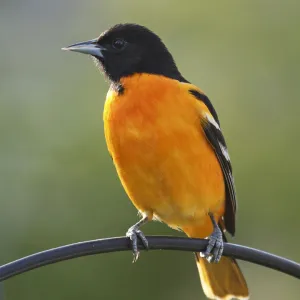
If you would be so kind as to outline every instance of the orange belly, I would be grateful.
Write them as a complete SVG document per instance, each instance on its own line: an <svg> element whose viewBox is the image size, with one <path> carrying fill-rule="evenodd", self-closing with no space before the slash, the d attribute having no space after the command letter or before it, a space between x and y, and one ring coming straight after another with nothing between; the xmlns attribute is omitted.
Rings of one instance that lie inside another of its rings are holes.
<svg viewBox="0 0 300 300"><path fill-rule="evenodd" d="M149 75L138 75L124 80L123 84L125 89L124 94L119 96L111 90L108 94L104 112L105 134L109 150L113 158L118 174L125 189L132 202L142 214L159 219L174 228L180 228L191 236L205 237L211 233L213 228L207 213L210 212L214 213L217 220L224 214L225 188L222 172L218 161L202 130L200 121L201 115L197 101L188 92L188 85L181 84L176 81Z"/></svg>

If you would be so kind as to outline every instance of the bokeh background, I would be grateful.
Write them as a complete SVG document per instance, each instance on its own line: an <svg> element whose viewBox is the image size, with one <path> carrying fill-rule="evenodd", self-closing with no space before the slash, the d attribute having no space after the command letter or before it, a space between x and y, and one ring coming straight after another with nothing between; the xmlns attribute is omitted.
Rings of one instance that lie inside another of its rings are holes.
<svg viewBox="0 0 300 300"><path fill-rule="evenodd" d="M94 37L115 23L134 22L146 25L161 36L173 54L180 69L186 78L206 91L218 111L233 163L239 202L237 235L233 242L259 248L300 262L299 215L300 208L299 161L300 111L299 97L300 91L300 2L293 0L214 1L140 0L81 1L77 0L0 0L0 235L1 239L0 265L35 252L65 244L91 239L124 235L128 227L138 220L136 211L125 195L106 149L103 133L102 111L108 86L87 56L62 52L60 47ZM192 253L159 251L144 253L137 264L132 265L130 252L86 257L56 264L35 270L8 280L4 284L6 300L95 299L204 299ZM292 277L255 265L241 262L242 268L248 281L253 299L299 299L300 282ZM160 234L181 235L162 224L153 223L144 227L145 234Z"/></svg>

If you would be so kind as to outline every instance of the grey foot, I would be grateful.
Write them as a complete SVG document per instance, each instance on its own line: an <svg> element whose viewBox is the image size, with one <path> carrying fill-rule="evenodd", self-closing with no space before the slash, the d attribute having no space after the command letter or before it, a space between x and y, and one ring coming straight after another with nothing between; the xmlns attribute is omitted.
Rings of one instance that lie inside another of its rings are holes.
<svg viewBox="0 0 300 300"><path fill-rule="evenodd" d="M203 254L204 257L210 262L214 263L218 263L220 260L223 252L224 246L221 230L217 227L214 230L214 231L209 238L209 242L206 250Z"/></svg>
<svg viewBox="0 0 300 300"><path fill-rule="evenodd" d="M141 240L145 248L148 249L149 247L148 241L143 233L138 227L134 226L133 226L129 228L126 234L126 236L130 238L132 246L133 258L133 263L137 261L140 253L138 249L138 238Z"/></svg>

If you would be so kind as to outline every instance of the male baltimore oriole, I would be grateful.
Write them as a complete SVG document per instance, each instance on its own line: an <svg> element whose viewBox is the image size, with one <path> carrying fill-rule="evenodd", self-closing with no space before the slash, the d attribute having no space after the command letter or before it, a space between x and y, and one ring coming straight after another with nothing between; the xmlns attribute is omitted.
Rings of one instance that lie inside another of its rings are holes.
<svg viewBox="0 0 300 300"><path fill-rule="evenodd" d="M103 33L96 39L72 45L63 49L91 55L111 83L106 99L103 116L106 142L122 184L130 199L142 215L142 219L127 231L127 236L131 239L135 261L139 254L137 243L138 237L147 248L148 242L139 227L152 219L161 220L173 228L183 230L189 237L196 238L209 237L208 247L204 253L196 253L196 259L204 292L209 299L247 299L249 294L246 282L238 265L233 258L222 257L224 236L225 229L234 236L235 230L236 198L231 163L216 111L208 98L203 91L186 80L179 71L171 54L158 36L145 27L135 24L118 24Z"/></svg>

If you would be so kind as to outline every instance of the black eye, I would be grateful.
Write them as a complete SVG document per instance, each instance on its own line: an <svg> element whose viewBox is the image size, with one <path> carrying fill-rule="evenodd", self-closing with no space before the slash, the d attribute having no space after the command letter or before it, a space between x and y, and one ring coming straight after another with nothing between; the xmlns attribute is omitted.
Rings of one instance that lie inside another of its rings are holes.
<svg viewBox="0 0 300 300"><path fill-rule="evenodd" d="M118 38L114 40L113 39L112 46L113 48L117 50L123 50L121 49L125 48L126 44L126 41L122 39Z"/></svg>

